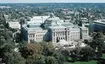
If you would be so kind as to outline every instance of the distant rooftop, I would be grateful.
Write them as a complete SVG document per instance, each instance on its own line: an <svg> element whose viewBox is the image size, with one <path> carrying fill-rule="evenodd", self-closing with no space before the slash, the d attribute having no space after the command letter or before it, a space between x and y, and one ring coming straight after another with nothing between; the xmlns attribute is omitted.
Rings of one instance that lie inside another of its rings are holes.
<svg viewBox="0 0 105 64"><path fill-rule="evenodd" d="M30 23L34 23L34 24L38 23L42 23L50 16L33 16L33 19L32 17L30 21L27 21L28 25Z"/></svg>
<svg viewBox="0 0 105 64"><path fill-rule="evenodd" d="M105 26L105 19L98 19L100 20L95 20L94 23L104 24Z"/></svg>

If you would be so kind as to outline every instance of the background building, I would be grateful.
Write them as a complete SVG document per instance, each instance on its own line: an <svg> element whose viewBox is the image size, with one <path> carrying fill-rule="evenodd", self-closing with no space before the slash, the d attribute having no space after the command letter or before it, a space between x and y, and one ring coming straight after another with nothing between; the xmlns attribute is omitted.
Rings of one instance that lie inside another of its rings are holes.
<svg viewBox="0 0 105 64"><path fill-rule="evenodd" d="M8 27L12 29L21 29L20 23L18 22L8 22Z"/></svg>
<svg viewBox="0 0 105 64"><path fill-rule="evenodd" d="M102 20L98 20L94 21L94 22L92 26L93 30L97 32L100 31L101 31L105 32L105 19L100 19Z"/></svg>

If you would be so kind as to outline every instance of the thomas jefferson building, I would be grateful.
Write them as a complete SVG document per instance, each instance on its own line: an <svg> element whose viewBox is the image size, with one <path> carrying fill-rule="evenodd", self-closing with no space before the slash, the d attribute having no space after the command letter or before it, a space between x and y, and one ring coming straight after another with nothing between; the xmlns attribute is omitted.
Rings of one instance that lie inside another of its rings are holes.
<svg viewBox="0 0 105 64"><path fill-rule="evenodd" d="M29 44L31 40L38 42L45 41L50 41L54 43L56 43L60 41L60 40L64 40L68 42L69 42L82 39L85 40L83 39L88 39L89 35L88 34L88 28L84 27L85 26L80 27L76 25L73 25L73 24L69 22L65 22L57 17L53 15L55 14L51 13L49 17L48 15L46 20L43 15L41 18L41 15L38 23L37 20L33 21L35 22L27 21L29 22L23 25L22 26L22 30L21 28L23 39L27 41L28 41ZM45 19L44 21L42 20Z"/></svg>

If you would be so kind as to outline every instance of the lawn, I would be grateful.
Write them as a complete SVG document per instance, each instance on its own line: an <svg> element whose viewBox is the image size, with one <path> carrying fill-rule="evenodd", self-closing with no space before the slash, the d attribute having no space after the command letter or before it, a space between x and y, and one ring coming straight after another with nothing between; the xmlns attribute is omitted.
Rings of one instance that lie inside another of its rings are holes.
<svg viewBox="0 0 105 64"><path fill-rule="evenodd" d="M72 62L68 63L70 62L65 62L65 64L96 64L96 61L95 61L83 62L75 61L77 62L71 63Z"/></svg>
<svg viewBox="0 0 105 64"><path fill-rule="evenodd" d="M73 63L69 62L65 62L64 64L98 64L96 63L97 61L92 60L94 61L84 62L77 61ZM105 54L103 54L102 58L104 58L105 60ZM70 57L69 59L71 59Z"/></svg>
<svg viewBox="0 0 105 64"><path fill-rule="evenodd" d="M104 58L105 60L105 54L103 54L102 58Z"/></svg>

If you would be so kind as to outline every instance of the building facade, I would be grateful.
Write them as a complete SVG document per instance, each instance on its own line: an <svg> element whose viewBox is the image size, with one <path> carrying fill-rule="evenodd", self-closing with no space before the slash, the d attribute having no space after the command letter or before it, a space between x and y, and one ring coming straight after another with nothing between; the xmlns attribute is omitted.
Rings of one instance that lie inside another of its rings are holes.
<svg viewBox="0 0 105 64"><path fill-rule="evenodd" d="M28 41L29 44L31 40L38 42L45 41L50 41L54 43L56 43L60 41L60 40L64 40L68 42L76 40L84 39L88 39L88 35L89 37L88 33L88 29L87 28L83 26L84 27L80 27L76 25L71 24L73 23L67 22L62 21L64 20L59 19L59 17L54 16L53 12L51 15L50 13L50 17L47 18L44 22L45 23L37 24L31 24L31 23L23 25L21 30L22 30L23 39L27 41Z"/></svg>
<svg viewBox="0 0 105 64"><path fill-rule="evenodd" d="M100 31L101 31L105 32L105 19L102 19L94 21L94 23L92 25L92 29L97 32Z"/></svg>
<svg viewBox="0 0 105 64"><path fill-rule="evenodd" d="M21 27L19 23L20 22L8 22L8 27L12 29L20 29Z"/></svg>

